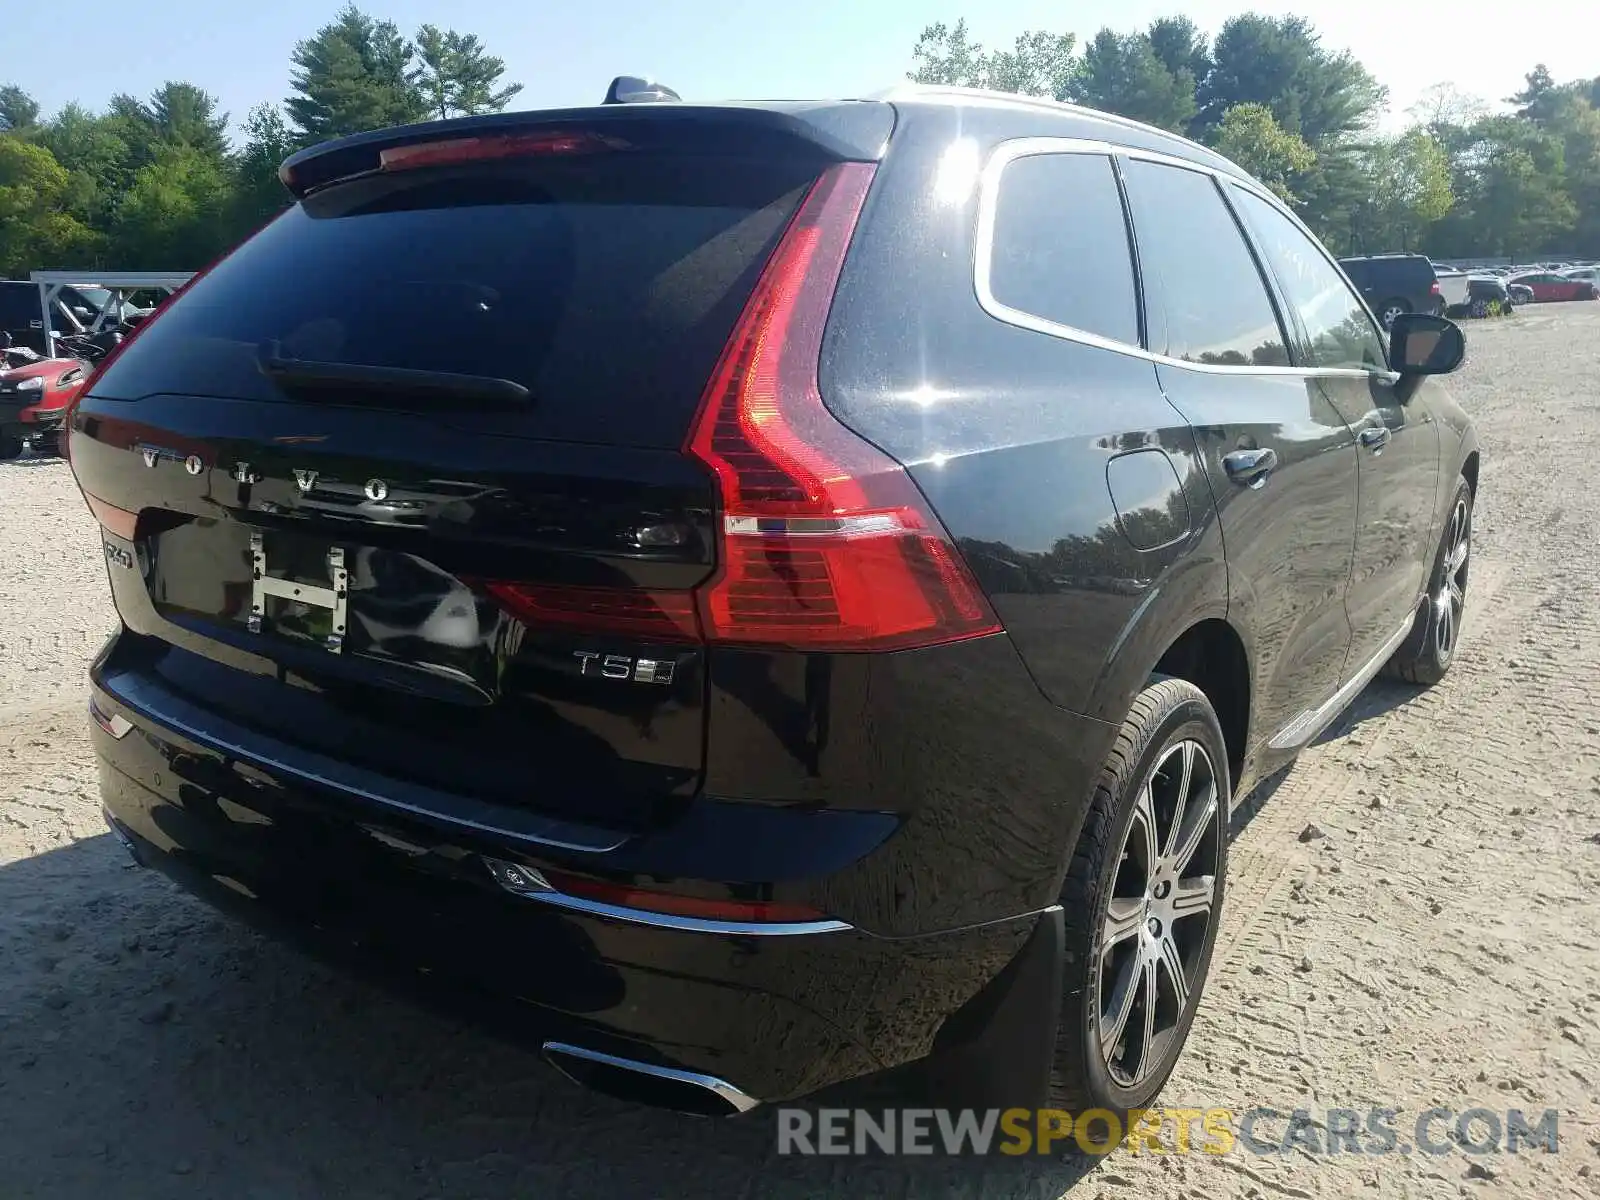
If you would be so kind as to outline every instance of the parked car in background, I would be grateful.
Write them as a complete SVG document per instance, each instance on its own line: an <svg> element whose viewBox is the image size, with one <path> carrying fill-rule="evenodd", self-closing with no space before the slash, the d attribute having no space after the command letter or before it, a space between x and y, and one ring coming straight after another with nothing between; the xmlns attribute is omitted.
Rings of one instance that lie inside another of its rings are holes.
<svg viewBox="0 0 1600 1200"><path fill-rule="evenodd" d="M82 387L88 373L88 365L80 360L69 358L43 359L0 370L0 460L15 459L27 444L40 453L55 454L67 409Z"/></svg>
<svg viewBox="0 0 1600 1200"><path fill-rule="evenodd" d="M1433 264L1426 256L1418 254L1388 254L1343 258L1338 261L1385 327L1391 326L1395 317L1408 312L1439 314L1445 310L1445 302Z"/></svg>
<svg viewBox="0 0 1600 1200"><path fill-rule="evenodd" d="M1492 275L1466 272L1444 268L1436 268L1436 274L1445 304L1445 314L1451 316L1469 316L1480 318L1513 311L1515 299L1504 281Z"/></svg>
<svg viewBox="0 0 1600 1200"><path fill-rule="evenodd" d="M1589 280L1575 279L1550 271L1528 272L1513 276L1510 282L1522 285L1530 289L1536 302L1550 302L1600 299L1600 286Z"/></svg>
<svg viewBox="0 0 1600 1200"><path fill-rule="evenodd" d="M1468 273L1457 269L1435 264L1435 273L1447 314L1451 309L1466 306L1469 300Z"/></svg>
<svg viewBox="0 0 1600 1200"><path fill-rule="evenodd" d="M1563 272L1566 278L1581 282L1600 283L1600 268L1592 266L1581 266L1571 268Z"/></svg>

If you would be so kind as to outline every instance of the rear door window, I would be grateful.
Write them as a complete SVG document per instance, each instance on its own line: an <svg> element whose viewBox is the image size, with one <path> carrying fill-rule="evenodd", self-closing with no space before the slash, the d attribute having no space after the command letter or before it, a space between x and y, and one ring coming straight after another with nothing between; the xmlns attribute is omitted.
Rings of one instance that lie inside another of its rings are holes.
<svg viewBox="0 0 1600 1200"><path fill-rule="evenodd" d="M1144 283L1151 350L1200 364L1231 366L1283 366L1289 363L1285 338L1256 262L1210 174L1136 159L1126 163L1126 178Z"/></svg>
<svg viewBox="0 0 1600 1200"><path fill-rule="evenodd" d="M1264 259L1274 273L1288 305L1294 309L1307 338L1305 354L1308 365L1332 369L1383 370L1387 365L1383 344L1363 304L1311 239L1272 203L1245 189L1232 187L1231 192L1254 236Z"/></svg>
<svg viewBox="0 0 1600 1200"><path fill-rule="evenodd" d="M988 284L995 300L1010 309L1064 327L1135 345L1139 340L1137 304L1128 228L1110 158L1106 155L1052 153L1021 156L1004 166L996 198Z"/></svg>
<svg viewBox="0 0 1600 1200"><path fill-rule="evenodd" d="M532 393L524 413L495 415L495 427L545 438L670 447L680 444L722 349L765 261L813 177L810 167L766 161L620 155L601 159L425 169L359 179L314 194L262 231L196 284L122 354L96 386L96 395L123 400L166 392L279 402L291 399L259 370L269 344L278 356L324 362L509 378Z"/></svg>

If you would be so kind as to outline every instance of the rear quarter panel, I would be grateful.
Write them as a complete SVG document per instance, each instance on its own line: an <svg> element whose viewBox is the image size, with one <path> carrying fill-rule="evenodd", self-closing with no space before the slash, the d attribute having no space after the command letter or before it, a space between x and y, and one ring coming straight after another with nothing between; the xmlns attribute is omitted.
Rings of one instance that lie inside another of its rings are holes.
<svg viewBox="0 0 1600 1200"><path fill-rule="evenodd" d="M1195 620L1226 615L1226 572L1212 497L1190 427L1162 395L1150 360L1019 328L992 317L978 305L973 287L977 196L952 203L932 186L942 153L960 136L977 140L984 156L1003 139L1033 136L1105 138L1103 127L1075 128L1072 117L980 108L916 108L904 115L858 229L832 311L822 364L823 397L839 418L904 464L958 543L1040 688L1058 706L1116 724L1168 645ZM1132 500L1133 522L1162 529L1160 538L1141 532L1137 549L1107 487L1108 463L1135 451L1157 451L1170 462L1179 487Z"/></svg>

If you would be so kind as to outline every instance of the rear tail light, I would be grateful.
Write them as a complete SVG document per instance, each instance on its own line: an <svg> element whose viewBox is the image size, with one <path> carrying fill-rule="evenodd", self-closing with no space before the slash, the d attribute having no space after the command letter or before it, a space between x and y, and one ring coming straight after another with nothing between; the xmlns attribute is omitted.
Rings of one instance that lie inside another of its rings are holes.
<svg viewBox="0 0 1600 1200"><path fill-rule="evenodd" d="M830 922L822 911L809 906L762 899L715 899L600 880L555 870L538 868L486 856L484 860L493 879L511 893L558 904L571 900L586 901L637 914L633 919L659 924L656 918L674 917L725 924L769 925L830 923L834 928L845 928L839 922Z"/></svg>
<svg viewBox="0 0 1600 1200"><path fill-rule="evenodd" d="M848 246L875 170L870 164L848 163L831 167L813 185L762 272L706 389L684 450L712 470L719 490L718 570L694 593L650 593L495 583L485 587L507 610L533 624L598 629L649 638L825 651L910 649L998 632L1001 627L949 536L901 465L834 419L821 398L817 375L825 324Z"/></svg>
<svg viewBox="0 0 1600 1200"><path fill-rule="evenodd" d="M838 423L821 400L817 376L823 333L843 261L875 169L853 162L831 168L815 183L759 279L708 387L686 449L715 472L722 501L719 574L697 595L708 640L826 650L904 649L995 632L999 626L944 530L901 465Z"/></svg>
<svg viewBox="0 0 1600 1200"><path fill-rule="evenodd" d="M580 587L522 583L492 582L479 585L509 613L533 627L592 630L598 629L653 641L676 642L701 640L693 595L688 592L649 591L618 588Z"/></svg>
<svg viewBox="0 0 1600 1200"><path fill-rule="evenodd" d="M1437 296L1442 295L1442 287L1436 279L1430 287L1430 294Z"/></svg>

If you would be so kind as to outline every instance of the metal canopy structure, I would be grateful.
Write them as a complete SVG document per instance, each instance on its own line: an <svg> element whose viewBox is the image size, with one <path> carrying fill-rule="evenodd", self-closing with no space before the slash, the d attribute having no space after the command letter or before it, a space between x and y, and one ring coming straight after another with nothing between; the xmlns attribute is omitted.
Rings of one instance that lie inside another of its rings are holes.
<svg viewBox="0 0 1600 1200"><path fill-rule="evenodd" d="M169 295L192 279L194 272L40 271L30 272L30 279L39 289L46 356L54 357L56 331L53 326L52 315L64 289L94 287L111 293L111 298L95 311L84 333L98 333L109 324L120 324L127 308L128 293L149 290L161 291Z"/></svg>

